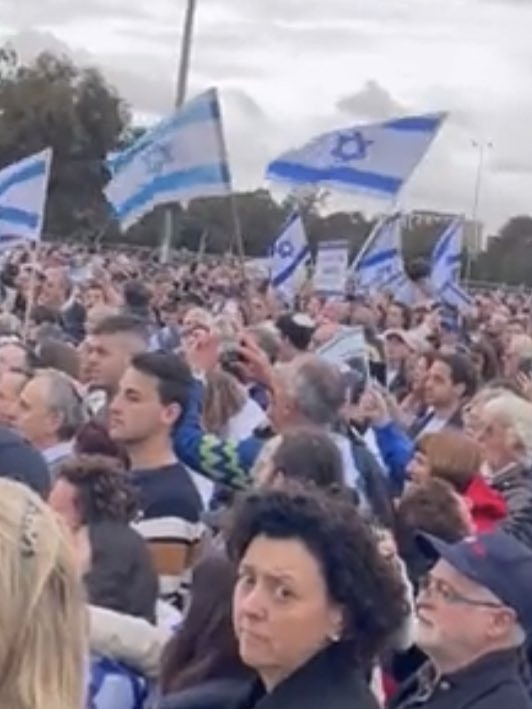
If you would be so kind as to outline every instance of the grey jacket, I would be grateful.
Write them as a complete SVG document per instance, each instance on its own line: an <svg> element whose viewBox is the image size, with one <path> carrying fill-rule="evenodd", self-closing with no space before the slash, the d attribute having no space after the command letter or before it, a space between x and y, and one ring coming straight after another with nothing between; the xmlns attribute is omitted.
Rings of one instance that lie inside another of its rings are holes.
<svg viewBox="0 0 532 709"><path fill-rule="evenodd" d="M491 486L504 497L508 510L507 516L502 523L502 528L507 532L513 535L525 544L532 548L532 471L522 465L516 464L508 467L494 476Z"/></svg>

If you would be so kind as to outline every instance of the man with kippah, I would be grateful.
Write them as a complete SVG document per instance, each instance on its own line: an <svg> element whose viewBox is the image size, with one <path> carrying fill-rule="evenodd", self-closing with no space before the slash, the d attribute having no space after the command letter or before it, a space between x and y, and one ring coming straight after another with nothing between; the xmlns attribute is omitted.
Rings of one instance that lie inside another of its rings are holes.
<svg viewBox="0 0 532 709"><path fill-rule="evenodd" d="M315 324L309 316L301 313L284 313L276 321L276 327L281 336L281 345L280 360L284 362L292 361L295 357L303 355L308 352L312 339L315 328Z"/></svg>

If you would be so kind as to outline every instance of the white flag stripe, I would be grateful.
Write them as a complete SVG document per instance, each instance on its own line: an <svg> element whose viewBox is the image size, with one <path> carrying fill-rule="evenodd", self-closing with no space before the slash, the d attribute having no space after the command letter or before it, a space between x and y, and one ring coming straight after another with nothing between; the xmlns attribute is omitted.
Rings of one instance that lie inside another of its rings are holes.
<svg viewBox="0 0 532 709"><path fill-rule="evenodd" d="M392 198L396 196L430 146L446 116L442 114L433 114L425 116L415 116L377 124L356 126L320 135L299 149L288 151L270 163L267 169L267 176L271 179L298 185L304 184L333 186L339 189L370 193L380 197Z"/></svg>
<svg viewBox="0 0 532 709"><path fill-rule="evenodd" d="M382 218L376 225L366 240L353 264L352 269L357 287L374 290L389 287L397 287L398 282L403 282L405 277L402 255L401 235L402 219L400 213Z"/></svg>
<svg viewBox="0 0 532 709"><path fill-rule="evenodd" d="M189 200L199 197L222 196L230 193L231 181L225 154L220 112L216 91L210 90L192 101L141 138L137 143L122 154L113 157L113 176L105 192L124 231L158 205Z"/></svg>
<svg viewBox="0 0 532 709"><path fill-rule="evenodd" d="M271 286L290 301L294 298L309 254L309 249L303 223L300 216L296 212L285 225L274 245L271 262Z"/></svg>
<svg viewBox="0 0 532 709"><path fill-rule="evenodd" d="M209 165L212 161L212 156L218 154L219 148L218 136L213 131L204 131L204 124L191 124L182 129L179 135L179 143L175 144L180 153L174 157L178 161L180 170L186 171L199 165ZM108 184L107 193L111 199L119 198L123 187L123 180L127 179L130 183L142 186L146 179L145 163L140 160L130 162L130 168L121 180L119 171L117 179Z"/></svg>
<svg viewBox="0 0 532 709"><path fill-rule="evenodd" d="M40 153L30 156L8 166L0 171L0 250L5 250L14 246L17 240L24 242L35 242L41 239L46 203L47 193L53 154L52 148L48 148Z"/></svg>
<svg viewBox="0 0 532 709"><path fill-rule="evenodd" d="M431 265L431 279L432 287L437 291L443 288L448 281L455 282L459 280L460 270L460 262L463 246L464 224L464 219L460 216L455 219L446 228L434 247L432 254Z"/></svg>

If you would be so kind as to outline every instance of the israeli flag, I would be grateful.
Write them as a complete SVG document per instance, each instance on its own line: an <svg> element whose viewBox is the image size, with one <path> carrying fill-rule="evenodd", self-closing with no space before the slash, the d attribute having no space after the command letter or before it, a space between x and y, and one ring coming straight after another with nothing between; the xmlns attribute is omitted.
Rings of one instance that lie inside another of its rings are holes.
<svg viewBox="0 0 532 709"><path fill-rule="evenodd" d="M460 286L460 284L449 281L445 285L440 291L439 294L440 298L447 304L457 309L460 313L464 314L471 311L475 304L475 302L471 295Z"/></svg>
<svg viewBox="0 0 532 709"><path fill-rule="evenodd" d="M402 223L402 215L398 213L385 217L378 222L363 245L352 266L352 270L356 286L362 289L372 290L385 289L391 290L402 286L407 280L404 270L401 241Z"/></svg>
<svg viewBox="0 0 532 709"><path fill-rule="evenodd" d="M289 301L294 298L301 278L301 274L310 253L304 226L300 214L296 213L288 221L274 244L271 262L271 276L270 280L271 286Z"/></svg>
<svg viewBox="0 0 532 709"><path fill-rule="evenodd" d="M216 89L211 89L190 102L142 136L132 147L118 154L112 154L107 164L112 176L105 190L105 194L124 232L158 205L202 197L228 195L231 190L231 182L223 135L220 109Z"/></svg>
<svg viewBox="0 0 532 709"><path fill-rule="evenodd" d="M460 216L453 220L444 232L434 247L431 262L431 286L435 293L443 300L463 312L471 308L473 304L473 300L466 291L462 289L459 283L464 232L464 219Z"/></svg>
<svg viewBox="0 0 532 709"><path fill-rule="evenodd" d="M357 126L320 135L301 148L284 153L267 167L267 177L274 181L280 181L295 185L305 184L332 187L336 189L366 193L381 198L394 199L427 151L446 117L444 113L399 118L382 123Z"/></svg>
<svg viewBox="0 0 532 709"><path fill-rule="evenodd" d="M52 149L48 148L43 151L12 164L0 171L0 252L25 243L35 243L40 240L42 232L49 179L53 153Z"/></svg>
<svg viewBox="0 0 532 709"><path fill-rule="evenodd" d="M436 244L433 250L431 261L431 279L434 290L439 291L448 281L457 282L460 276L461 260L463 245L464 222L461 216L454 219L451 223L445 230Z"/></svg>

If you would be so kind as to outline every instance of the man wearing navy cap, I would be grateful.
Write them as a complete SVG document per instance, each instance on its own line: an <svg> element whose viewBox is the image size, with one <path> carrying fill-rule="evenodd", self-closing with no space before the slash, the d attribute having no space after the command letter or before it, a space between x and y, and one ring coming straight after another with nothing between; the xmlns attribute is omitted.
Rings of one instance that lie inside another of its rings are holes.
<svg viewBox="0 0 532 709"><path fill-rule="evenodd" d="M420 544L436 563L424 580L417 601L418 630L417 643L432 661L417 674L413 693L392 704L396 707L421 707L428 709L530 709L532 702L525 686L520 664L527 635L532 629L532 552L513 537L499 530L450 545L430 537L422 537Z"/></svg>

